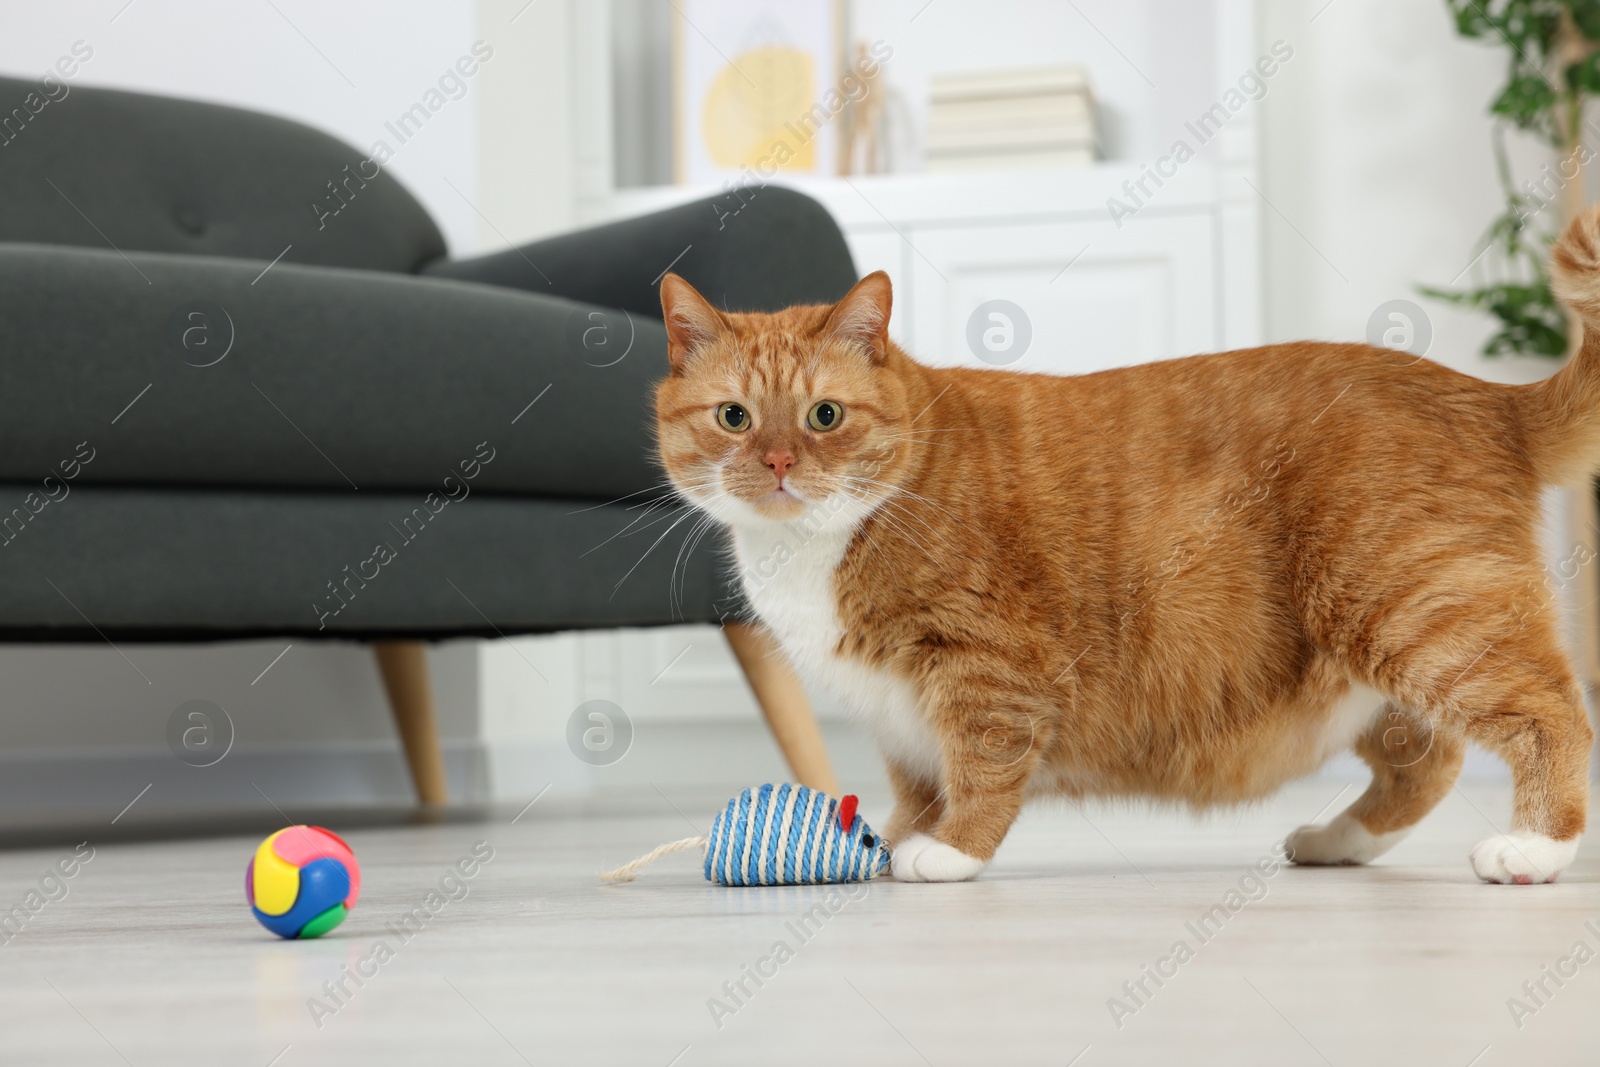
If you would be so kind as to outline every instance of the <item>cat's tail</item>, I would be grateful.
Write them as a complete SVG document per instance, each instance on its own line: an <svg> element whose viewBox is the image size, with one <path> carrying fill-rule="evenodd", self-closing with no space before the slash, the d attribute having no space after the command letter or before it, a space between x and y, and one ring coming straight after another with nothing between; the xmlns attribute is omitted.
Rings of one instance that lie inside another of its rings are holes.
<svg viewBox="0 0 1600 1067"><path fill-rule="evenodd" d="M1550 378L1519 391L1524 429L1527 436L1529 453L1543 479L1552 484L1574 484L1600 470L1600 204L1585 210L1571 223L1552 249L1550 268L1553 292L1581 322L1571 326L1582 330L1582 343L1576 355Z"/></svg>

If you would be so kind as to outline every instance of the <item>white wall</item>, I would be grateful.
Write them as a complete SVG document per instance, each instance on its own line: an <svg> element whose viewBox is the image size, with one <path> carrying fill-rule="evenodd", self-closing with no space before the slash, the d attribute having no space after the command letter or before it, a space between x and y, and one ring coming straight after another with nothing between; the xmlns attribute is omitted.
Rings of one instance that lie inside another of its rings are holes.
<svg viewBox="0 0 1600 1067"><path fill-rule="evenodd" d="M497 48L496 63L483 69L483 92L476 97L479 209L477 241L481 250L495 249L570 229L574 216L574 140L572 94L583 72L577 71L571 45L573 22L584 5L568 0L476 0L477 34Z"/></svg>
<svg viewBox="0 0 1600 1067"><path fill-rule="evenodd" d="M475 101L479 79L469 79L467 95L444 106L412 140L401 146L383 128L422 97L480 35L470 2L323 3L312 0L224 3L201 0L140 0L123 10L126 0L33 4L11 0L0 17L0 70L20 76L40 73L81 38L95 50L72 83L188 97L265 111L314 125L367 152L380 138L397 150L389 170L431 210L454 253L471 252L478 247L478 217L450 183L474 199L477 180ZM492 59L483 72L496 70Z"/></svg>
<svg viewBox="0 0 1600 1067"><path fill-rule="evenodd" d="M1481 231L1504 206L1494 169L1488 104L1505 80L1505 47L1457 38L1443 0L1337 0L1312 22L1327 0L1274 0L1259 4L1262 38L1289 40L1297 53L1262 103L1263 191L1275 207L1264 215L1268 337L1361 339L1372 309L1392 298L1410 298L1426 308L1435 330L1429 357L1483 378L1525 382L1549 375L1555 364L1537 357L1486 359L1476 353L1491 331L1489 318L1420 298L1418 284L1448 285L1472 260ZM1550 155L1529 138L1514 137L1514 159L1528 175Z"/></svg>

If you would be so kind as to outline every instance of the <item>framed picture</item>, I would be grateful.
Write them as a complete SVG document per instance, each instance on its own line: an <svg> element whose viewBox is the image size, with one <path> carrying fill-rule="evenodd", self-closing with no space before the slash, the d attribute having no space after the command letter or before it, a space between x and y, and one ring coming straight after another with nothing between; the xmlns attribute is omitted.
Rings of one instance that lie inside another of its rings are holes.
<svg viewBox="0 0 1600 1067"><path fill-rule="evenodd" d="M675 174L681 184L718 184L743 174L831 175L838 172L842 121L837 86L841 71L845 26L845 0L673 0Z"/></svg>

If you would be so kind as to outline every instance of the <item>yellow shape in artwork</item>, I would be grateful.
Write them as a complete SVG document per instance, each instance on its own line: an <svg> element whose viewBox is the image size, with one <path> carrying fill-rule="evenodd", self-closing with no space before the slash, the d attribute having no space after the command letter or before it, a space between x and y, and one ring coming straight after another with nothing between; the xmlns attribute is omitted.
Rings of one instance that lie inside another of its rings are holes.
<svg viewBox="0 0 1600 1067"><path fill-rule="evenodd" d="M732 170L769 162L785 169L804 171L815 170L815 144L819 133L817 121L809 115L815 100L815 73L813 57L801 50L773 44L743 52L713 78L705 98L702 116L708 154L718 166Z"/></svg>

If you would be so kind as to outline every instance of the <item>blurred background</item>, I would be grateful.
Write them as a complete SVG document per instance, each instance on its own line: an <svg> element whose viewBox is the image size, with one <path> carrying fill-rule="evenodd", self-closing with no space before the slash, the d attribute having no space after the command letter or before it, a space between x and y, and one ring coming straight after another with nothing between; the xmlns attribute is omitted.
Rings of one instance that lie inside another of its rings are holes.
<svg viewBox="0 0 1600 1067"><path fill-rule="evenodd" d="M0 6L0 74L34 79L75 56L66 85L111 87L248 107L315 126L370 154L432 212L457 257L721 192L730 214L766 180L801 188L824 203L845 229L859 272L885 268L896 285L894 336L922 360L1071 373L1218 349L1297 339L1378 340L1495 381L1532 381L1554 371L1549 355L1481 352L1502 323L1420 292L1491 284L1498 254L1481 256L1484 228L1507 207L1490 108L1506 84L1509 52L1502 40L1462 37L1446 0L815 0L431 0L424 2L111 0ZM147 782L171 805L261 806L258 784L311 805L408 803L410 790L371 655L355 644L258 641L138 649L153 684L133 686L115 649L89 646L0 646L0 808L23 815L119 807ZM721 635L708 626L443 644L430 651L453 794L473 802L524 799L547 787L569 793L782 779L782 765ZM172 709L197 698L225 707L237 733L227 761L204 771L172 761L163 737ZM632 747L606 767L573 759L564 738L572 709L593 698L613 701L632 722ZM836 706L815 696L844 786L865 794L882 780L877 758ZM1514 182L1536 178L1559 154L1546 140L1514 128L1502 134ZM1570 556L1574 508L1551 499L1551 559ZM1571 608L1574 648L1583 652L1582 607Z"/></svg>

